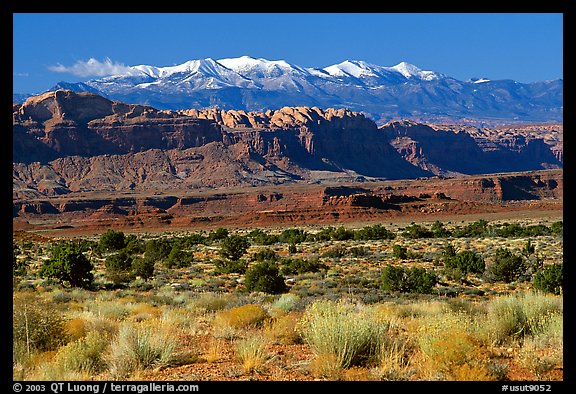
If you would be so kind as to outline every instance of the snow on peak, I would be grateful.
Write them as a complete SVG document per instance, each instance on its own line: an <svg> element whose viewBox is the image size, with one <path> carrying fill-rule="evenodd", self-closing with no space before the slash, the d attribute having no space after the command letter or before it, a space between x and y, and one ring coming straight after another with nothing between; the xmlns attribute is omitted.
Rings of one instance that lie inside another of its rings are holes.
<svg viewBox="0 0 576 394"><path fill-rule="evenodd" d="M137 77L136 82L143 76L145 80L137 85L142 88L148 88L152 86L159 86L178 84L184 83L197 88L203 87L207 89L214 89L234 86L246 88L255 88L256 84L251 80L230 69L211 58L190 60L178 65L163 67L159 67L144 65L132 66L128 72L123 75L129 77Z"/></svg>
<svg viewBox="0 0 576 394"><path fill-rule="evenodd" d="M163 67L144 65L131 66L124 74L100 79L101 83L106 84L108 91L134 86L141 88L161 90L169 90L176 86L187 91L193 91L201 89L215 89L233 87L270 90L316 91L318 78L333 83L353 84L358 87L374 89L391 84L400 84L411 78L417 81L431 81L445 76L431 71L426 71L406 62L402 62L392 67L386 67L373 64L360 60L348 60L323 68L305 68L289 63L284 60L270 60L248 56L215 60L211 58L189 60L181 64Z"/></svg>
<svg viewBox="0 0 576 394"><path fill-rule="evenodd" d="M248 56L243 56L236 58L231 58L219 59L218 62L228 68L234 70L238 70L242 69L251 68L260 65L264 62L264 59L258 59Z"/></svg>
<svg viewBox="0 0 576 394"><path fill-rule="evenodd" d="M159 67L144 65L132 66L127 74L128 75L147 75L154 78L164 78L177 73L194 73L200 71L209 74L218 74L221 69L226 69L211 58L195 60L190 60L178 65L163 67Z"/></svg>
<svg viewBox="0 0 576 394"><path fill-rule="evenodd" d="M427 81L438 79L438 74L432 71L425 71L412 64L403 61L395 66L389 68L389 70L397 72L401 74L408 79L415 77L415 78Z"/></svg>
<svg viewBox="0 0 576 394"><path fill-rule="evenodd" d="M345 60L344 62L324 68L323 70L329 73L330 75L339 77L346 76L352 76L358 78L364 76L376 76L373 70L371 65L363 61L355 61Z"/></svg>
<svg viewBox="0 0 576 394"><path fill-rule="evenodd" d="M248 56L242 56L237 58L229 58L219 59L218 63L244 76L253 75L261 78L279 76L280 74L293 73L306 73L306 71L298 66L292 65L284 60L269 60L262 58L255 58Z"/></svg>
<svg viewBox="0 0 576 394"><path fill-rule="evenodd" d="M303 68L289 63L284 60L269 60L262 58L257 58L245 56L215 60L211 58L196 60L190 60L178 65L163 67L159 67L144 65L133 66L123 75L130 76L160 78L167 78L174 74L184 73L193 74L198 72L207 76L213 76L219 79L224 75L227 80L233 74L240 78L249 80L254 79L258 81L263 79L285 77L293 78L297 76L305 78L311 76L326 78L345 78L350 77L362 79L367 78L390 78L391 73L408 79L413 78L418 80L429 81L440 78L443 74L438 74L432 71L425 71L410 63L402 62L392 67L385 67L372 64L359 60L348 60L323 68ZM483 82L488 80L479 80Z"/></svg>

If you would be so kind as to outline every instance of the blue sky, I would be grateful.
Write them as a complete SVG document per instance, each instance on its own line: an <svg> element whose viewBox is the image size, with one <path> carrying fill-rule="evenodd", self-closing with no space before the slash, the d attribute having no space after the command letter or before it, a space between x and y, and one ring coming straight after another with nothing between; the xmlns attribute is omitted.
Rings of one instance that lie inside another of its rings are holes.
<svg viewBox="0 0 576 394"><path fill-rule="evenodd" d="M184 14L156 13L80 13L14 13L13 18L13 93L38 93L50 88L59 81L77 82L101 76L122 67L143 64L162 66L176 65L192 59L237 57L246 55L274 60L282 59L303 67L324 67L347 60L362 60L383 66L393 66L404 60L423 69L444 73L461 80L483 77L490 79L513 79L520 82L530 82L563 78L563 15L559 13L313 13L188 13Z"/></svg>

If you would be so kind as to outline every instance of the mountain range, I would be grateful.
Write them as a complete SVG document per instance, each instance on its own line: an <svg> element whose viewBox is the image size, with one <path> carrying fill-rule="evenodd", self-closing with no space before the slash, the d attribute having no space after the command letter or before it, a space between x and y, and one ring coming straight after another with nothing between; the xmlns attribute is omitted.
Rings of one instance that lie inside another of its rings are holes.
<svg viewBox="0 0 576 394"><path fill-rule="evenodd" d="M512 80L490 80L486 78L475 78L464 82L439 72L423 70L416 66L405 62L389 67L376 65L360 60L348 60L322 68L306 68L280 60L274 61L246 56L236 58L191 60L179 65L164 67L141 65L127 67L122 74L75 83L61 82L49 90L67 89L77 92L92 92L112 100L170 110L214 108L253 111L275 110L287 106L303 106L325 108L344 108L363 113L380 124L393 119L436 120L440 119L475 120L542 122L561 122L563 115L563 79L522 84ZM14 94L13 101L22 103L26 96Z"/></svg>

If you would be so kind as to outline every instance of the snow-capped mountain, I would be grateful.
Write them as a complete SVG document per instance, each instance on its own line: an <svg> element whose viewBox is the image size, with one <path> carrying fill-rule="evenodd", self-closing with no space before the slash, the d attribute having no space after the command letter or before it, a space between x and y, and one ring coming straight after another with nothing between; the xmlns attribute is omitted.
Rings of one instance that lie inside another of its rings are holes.
<svg viewBox="0 0 576 394"><path fill-rule="evenodd" d="M399 81L412 78L427 81L438 79L445 76L436 73L432 71L424 71L417 67L406 62L402 62L392 67L384 67L375 65L362 61L353 61L347 60L341 63L324 68L325 71L332 76L337 77L372 78L370 77L381 78L390 81L394 80Z"/></svg>
<svg viewBox="0 0 576 394"><path fill-rule="evenodd" d="M55 87L79 91L90 90L112 99L130 103L151 105L159 109L175 109L215 107L259 111L287 106L345 107L355 111L362 111L378 121L399 117L440 117L540 121L563 120L563 80L524 84L509 80L491 80L487 78L461 81L436 71L424 70L405 61L389 67L372 64L359 60L348 60L322 68L306 68L283 61L243 56L235 58L191 60L179 65L164 67L145 65L132 66L122 74L87 81L77 84L62 82Z"/></svg>
<svg viewBox="0 0 576 394"><path fill-rule="evenodd" d="M135 90L139 89L170 92L174 90L181 92L194 91L206 89L221 89L231 87L236 87L248 89L257 88L256 84L251 80L229 69L211 58L188 61L180 65L167 67L159 67L144 65L133 66L123 74L86 82L86 84L108 95L117 93L122 95L127 89Z"/></svg>

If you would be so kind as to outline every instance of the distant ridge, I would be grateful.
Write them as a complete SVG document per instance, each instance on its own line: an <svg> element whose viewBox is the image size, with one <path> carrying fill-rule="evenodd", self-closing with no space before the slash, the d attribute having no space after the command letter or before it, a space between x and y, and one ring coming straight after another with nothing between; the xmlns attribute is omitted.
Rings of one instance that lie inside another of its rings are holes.
<svg viewBox="0 0 576 394"><path fill-rule="evenodd" d="M290 106L310 106L344 108L364 113L381 124L392 119L409 118L423 120L440 118L499 120L505 122L558 122L563 120L563 79L523 84L512 80L492 80L487 77L461 81L436 71L424 70L413 64L401 62L394 66L380 66L360 60L348 60L322 68L307 68L292 64L284 60L271 60L243 56L236 58L190 60L179 65L164 67L141 65L129 67L122 74L76 83L61 82L49 90L62 88L80 92L87 91L127 103L150 105L159 109L217 108L253 111L262 111ZM13 99L21 104L27 95L14 95Z"/></svg>

